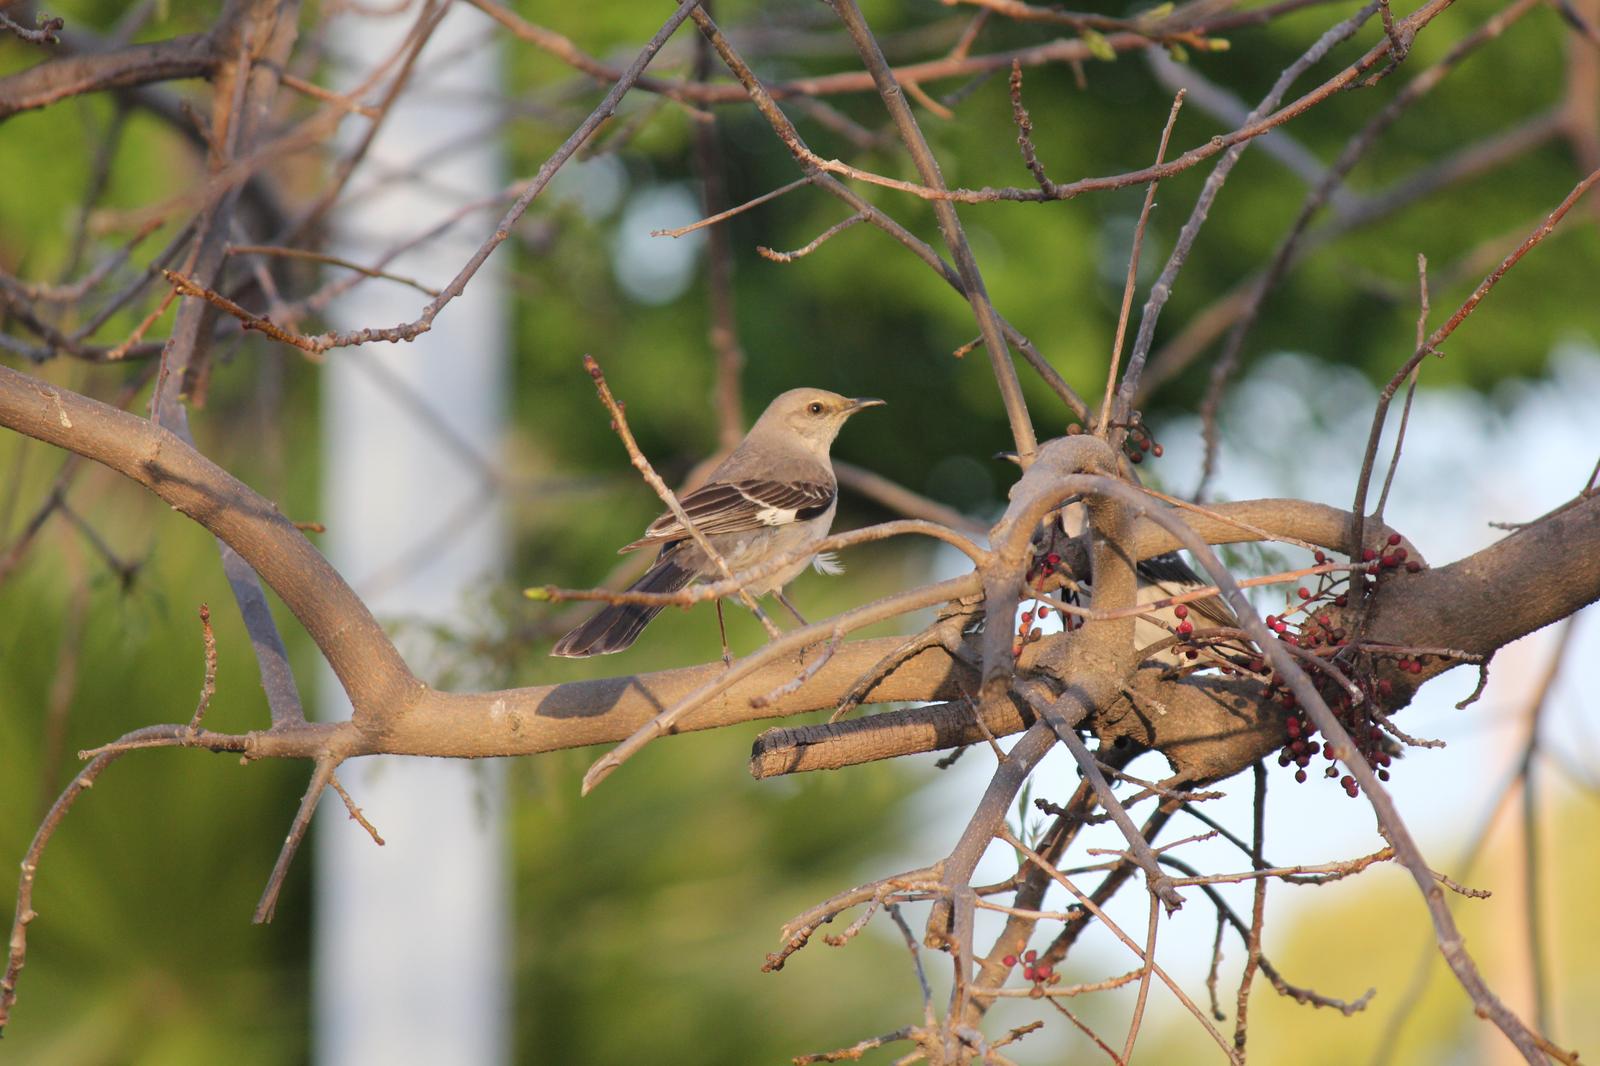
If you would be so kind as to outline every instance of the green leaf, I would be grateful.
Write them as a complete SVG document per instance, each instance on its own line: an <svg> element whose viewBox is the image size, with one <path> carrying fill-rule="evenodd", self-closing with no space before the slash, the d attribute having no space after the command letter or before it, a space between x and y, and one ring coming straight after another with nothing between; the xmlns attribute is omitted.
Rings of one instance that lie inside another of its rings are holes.
<svg viewBox="0 0 1600 1066"><path fill-rule="evenodd" d="M1116 57L1115 50L1105 36L1097 31L1086 29L1081 33L1081 39L1094 58L1108 62L1115 61Z"/></svg>

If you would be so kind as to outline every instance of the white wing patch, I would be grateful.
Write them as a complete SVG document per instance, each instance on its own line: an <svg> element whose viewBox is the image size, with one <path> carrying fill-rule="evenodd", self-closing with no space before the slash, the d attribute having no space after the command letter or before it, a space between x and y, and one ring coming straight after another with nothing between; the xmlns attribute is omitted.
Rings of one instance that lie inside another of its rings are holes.
<svg viewBox="0 0 1600 1066"><path fill-rule="evenodd" d="M812 567L820 574L831 576L836 576L845 572L845 567L835 552L822 552L814 556L812 560Z"/></svg>
<svg viewBox="0 0 1600 1066"><path fill-rule="evenodd" d="M768 507L764 507L755 514L754 522L768 526L777 526L792 523L796 520L797 510Z"/></svg>

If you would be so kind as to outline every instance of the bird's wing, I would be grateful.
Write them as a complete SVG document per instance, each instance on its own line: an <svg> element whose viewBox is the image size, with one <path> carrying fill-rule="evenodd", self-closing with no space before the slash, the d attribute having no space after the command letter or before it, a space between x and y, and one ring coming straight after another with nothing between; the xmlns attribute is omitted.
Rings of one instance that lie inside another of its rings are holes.
<svg viewBox="0 0 1600 1066"><path fill-rule="evenodd" d="M812 481L788 481L752 479L708 484L680 498L684 510L697 529L707 535L742 532L807 520L822 516L834 502L836 491L834 485ZM686 539L690 535L672 512L667 512L651 524L643 537L620 550L624 552Z"/></svg>
<svg viewBox="0 0 1600 1066"><path fill-rule="evenodd" d="M1151 557L1139 563L1139 569L1146 580L1158 585L1169 594L1182 593L1186 587L1204 586L1208 583L1199 577L1182 557L1174 552ZM1238 626L1238 621L1231 609L1219 597L1213 596L1195 602L1191 606L1213 624L1230 628Z"/></svg>

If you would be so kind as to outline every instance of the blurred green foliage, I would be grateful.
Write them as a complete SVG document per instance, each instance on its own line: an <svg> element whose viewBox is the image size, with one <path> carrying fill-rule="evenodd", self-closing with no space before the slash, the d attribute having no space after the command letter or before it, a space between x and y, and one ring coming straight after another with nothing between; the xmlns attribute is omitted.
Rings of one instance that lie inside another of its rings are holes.
<svg viewBox="0 0 1600 1066"><path fill-rule="evenodd" d="M784 918L884 867L883 855L917 831L909 803L928 760L758 786L742 768L749 729L662 743L588 801L575 799L587 752L520 761L512 772L518 1046L527 1062L661 1061L663 1047L700 1063L769 1061L895 1028L914 1011L915 993L893 937L861 936L844 963L816 945L772 978L754 972ZM80 802L45 856L18 1013L1 1049L31 1063L296 1063L308 1056L308 858L298 862L274 926L246 922L304 781L305 767L144 752L124 759ZM515 499L515 584L597 581L658 506L630 471L577 362L584 351L600 357L646 452L679 477L715 446L703 279L664 304L639 303L616 279L622 215L641 193L694 189L691 113L636 92L591 148L587 175L551 187L513 243L516 357L509 465L551 489ZM143 564L126 588L75 530L56 518L0 593L0 856L21 856L45 797L73 772L73 753L140 725L188 717L201 677L197 603L213 604L223 668L211 723L240 730L266 721L252 660L206 535L114 476L89 469L70 500L119 555ZM938 278L877 230L856 226L788 266L760 259L754 246L795 249L846 215L825 193L803 188L730 220L747 417L778 391L803 383L888 399L891 407L850 424L835 453L976 514L1000 505L1011 469L988 458L1010 444L985 352L950 358L977 333L968 307ZM1579 176L1568 142L1557 139L1324 247L1269 300L1244 356L1291 349L1384 376L1412 350L1417 253L1433 263L1435 323ZM995 303L1086 396L1104 379L1139 188L1052 204L968 206L961 211ZM1514 128L1562 103L1566 31L1555 12L1540 8L1468 62L1387 134L1351 179L1354 192L1375 195L1476 141ZM193 417L203 449L300 518L317 514L316 367L253 338L224 348L206 407ZM117 111L110 100L92 96L13 118L0 129L0 267L31 278L56 278L94 259L72 252L95 150ZM1512 273L1423 379L1486 385L1540 372L1555 340L1600 332L1600 250L1574 219ZM1029 69L1023 88L1041 158L1056 181L1139 168L1150 162L1171 99L1136 53L1082 69ZM1306 187L1256 147L1225 187L1163 318L1157 345L1261 265L1297 212ZM547 55L510 41L501 47L514 111L506 139L511 174L530 175L600 94ZM949 121L918 112L951 183L1026 185L1003 74L977 85ZM1420 35L1405 68L1378 87L1345 93L1288 126L1285 133L1326 161L1413 75L1498 9L1487 0L1461 0ZM201 166L177 132L136 110L128 114L97 212L132 210L192 188ZM819 5L718 3L720 22L772 30L749 53L764 77L853 68ZM1348 2L1232 33L1229 52L1191 54L1195 69L1252 103ZM626 59L664 17L661 4L550 5L521 0L514 6L596 55ZM795 178L790 156L749 108L715 110L732 204ZM796 596L815 612L857 602L912 578L926 558L901 550L853 553L846 580L802 579ZM0 435L0 543L10 543L60 467L59 454ZM894 59L928 57L955 40L965 16L931 0L866 7ZM625 664L641 670L707 658L716 644L710 611L651 630ZM617 664L552 662L541 640L482 648L502 683L540 683L612 671ZM1153 280L1209 168L1202 165L1163 184L1140 274ZM791 108L815 151L902 178L915 176L893 147L865 152ZM94 370L57 363L40 373L106 397L141 369ZM1161 390L1147 418L1193 408L1205 385L1205 359ZM139 40L204 28L212 5L164 4ZM937 246L928 205L874 187L863 194ZM74 28L108 33L125 8L109 1L49 5ZM1068 415L1024 367L1021 373L1042 437L1061 432ZM1228 128L1190 103L1173 133L1173 155ZM977 51L1052 39L1058 29L990 22ZM553 608L492 596L511 634L537 629ZM867 131L888 130L877 98L865 93L828 102ZM31 65L39 51L2 38L0 75ZM303 687L314 672L315 652L283 617ZM1375 23L1313 74L1323 77L1376 39ZM684 77L691 53L687 32L655 73ZM113 315L97 338L120 341L144 312ZM291 185L314 179L322 159L285 161ZM841 528L882 516L847 498ZM914 50L900 38L938 25L936 46ZM817 47L783 55L784 25ZM731 618L739 647L759 639L753 622ZM175 232L172 219L140 248L147 255ZM73 596L87 596L81 633L71 623ZM202 85L175 86L205 111Z"/></svg>

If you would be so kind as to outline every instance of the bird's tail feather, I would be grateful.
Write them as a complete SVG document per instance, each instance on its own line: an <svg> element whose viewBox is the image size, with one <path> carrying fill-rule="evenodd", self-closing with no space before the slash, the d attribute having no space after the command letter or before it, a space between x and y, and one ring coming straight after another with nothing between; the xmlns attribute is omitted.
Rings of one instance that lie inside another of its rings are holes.
<svg viewBox="0 0 1600 1066"><path fill-rule="evenodd" d="M576 658L619 652L631 646L645 627L664 608L632 604L611 604L566 634L553 648L551 655ZM662 593L678 591L695 578L696 571L679 566L676 552L663 554L656 562L628 591Z"/></svg>

